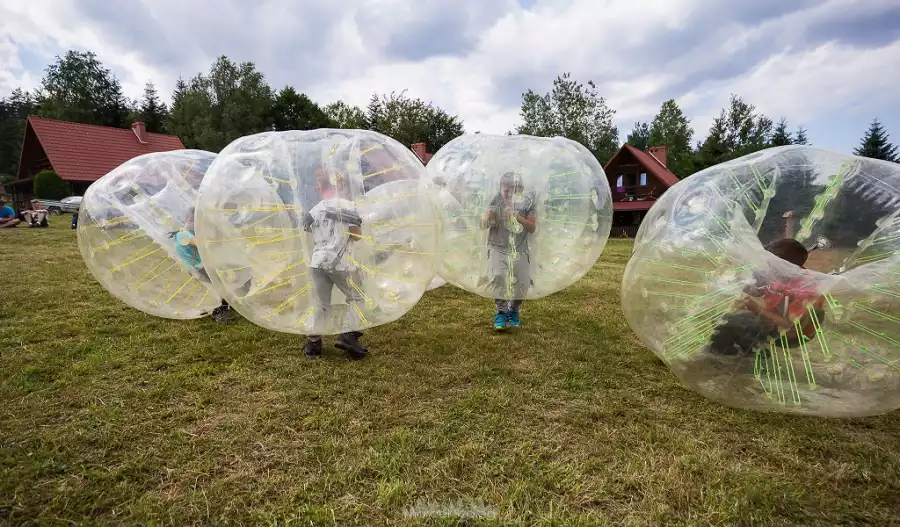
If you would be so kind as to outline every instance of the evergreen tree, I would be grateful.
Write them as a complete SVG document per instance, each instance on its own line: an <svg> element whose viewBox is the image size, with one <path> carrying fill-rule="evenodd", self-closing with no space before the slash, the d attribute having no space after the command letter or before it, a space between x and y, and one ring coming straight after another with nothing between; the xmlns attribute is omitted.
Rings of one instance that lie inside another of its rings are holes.
<svg viewBox="0 0 900 527"><path fill-rule="evenodd" d="M795 136L793 140L793 144L802 145L809 145L807 134L807 130L801 125L797 129Z"/></svg>
<svg viewBox="0 0 900 527"><path fill-rule="evenodd" d="M170 116L167 122L167 131L179 136L186 147L218 152L230 142L240 137L273 129L272 108L275 94L252 62L236 63L223 56L215 61L207 75L198 74L188 84L181 80L176 84Z"/></svg>
<svg viewBox="0 0 900 527"><path fill-rule="evenodd" d="M335 128L336 124L325 113L321 108L306 95L299 93L289 86L282 89L275 98L273 106L273 116L274 128L279 131L290 130L309 130L321 128Z"/></svg>
<svg viewBox="0 0 900 527"><path fill-rule="evenodd" d="M0 99L0 184L14 179L18 169L18 164L27 117L34 107L34 101L31 93L16 88L8 97Z"/></svg>
<svg viewBox="0 0 900 527"><path fill-rule="evenodd" d="M155 85L151 82L147 82L145 86L143 98L140 104L139 111L140 120L144 122L148 132L159 133L165 133L165 123L168 117L168 110L165 104L160 101Z"/></svg>
<svg viewBox="0 0 900 527"><path fill-rule="evenodd" d="M635 122L633 130L627 135L626 143L642 151L647 151L650 145L650 125L646 122Z"/></svg>
<svg viewBox="0 0 900 527"><path fill-rule="evenodd" d="M771 137L770 144L773 146L784 146L793 144L792 134L787 130L787 121L783 116L779 121L774 130Z"/></svg>
<svg viewBox="0 0 900 527"><path fill-rule="evenodd" d="M367 130L383 133L385 132L381 126L382 114L382 102L377 94L373 94L371 97L365 112L364 125Z"/></svg>
<svg viewBox="0 0 900 527"><path fill-rule="evenodd" d="M696 169L702 169L761 150L768 147L773 126L772 121L765 116L756 112L755 106L744 102L739 96L731 94L729 108L721 110L720 116L715 119L706 140L698 148L695 158Z"/></svg>
<svg viewBox="0 0 900 527"><path fill-rule="evenodd" d="M659 111L650 126L649 146L667 146L667 168L679 177L684 178L694 172L693 153L691 149L691 142L694 132L688 119L674 99L669 99L662 104Z"/></svg>
<svg viewBox="0 0 900 527"><path fill-rule="evenodd" d="M876 117L870 125L868 130L862 140L860 146L855 149L853 153L856 155L870 158L896 162L898 161L897 153L898 147L889 142L889 135Z"/></svg>

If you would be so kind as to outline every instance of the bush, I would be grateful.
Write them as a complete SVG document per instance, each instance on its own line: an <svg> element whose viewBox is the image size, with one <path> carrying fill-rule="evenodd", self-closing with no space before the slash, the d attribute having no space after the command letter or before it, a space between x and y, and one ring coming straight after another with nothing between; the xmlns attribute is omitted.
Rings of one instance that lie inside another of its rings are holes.
<svg viewBox="0 0 900 527"><path fill-rule="evenodd" d="M71 195L72 191L70 184L59 177L57 173L51 170L45 170L40 172L35 176L33 189L35 197L39 199L56 200L62 199Z"/></svg>

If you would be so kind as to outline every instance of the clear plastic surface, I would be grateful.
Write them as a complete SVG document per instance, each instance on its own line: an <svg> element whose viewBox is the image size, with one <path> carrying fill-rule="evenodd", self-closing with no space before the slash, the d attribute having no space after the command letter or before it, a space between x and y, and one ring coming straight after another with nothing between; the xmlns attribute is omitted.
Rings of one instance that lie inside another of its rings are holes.
<svg viewBox="0 0 900 527"><path fill-rule="evenodd" d="M357 331L396 320L416 304L434 276L440 251L441 229L440 216L421 163L405 146L383 135L368 131L323 129L311 131L269 132L241 138L228 145L213 163L201 187L197 219L200 252L215 286L240 314L263 327L288 333L323 335Z"/></svg>
<svg viewBox="0 0 900 527"><path fill-rule="evenodd" d="M438 189L444 224L444 255L438 275L452 284L485 297L514 300L539 298L560 291L583 277L601 254L609 236L612 220L611 191L602 168L593 155L581 145L568 139L525 136L497 136L477 134L458 137L438 151L428 164L429 175Z"/></svg>
<svg viewBox="0 0 900 527"><path fill-rule="evenodd" d="M900 406L900 165L800 146L769 149L715 166L687 178L665 193L648 214L622 281L622 301L626 319L633 330L687 385L713 400L738 407L827 416L861 416L887 412Z"/></svg>
<svg viewBox="0 0 900 527"><path fill-rule="evenodd" d="M190 319L205 316L221 302L212 287L199 256L193 231L193 218L198 188L206 170L215 158L215 154L196 150L179 150L168 152L146 154L130 160L99 179L89 187L81 203L77 228L78 242L84 261L95 278L114 296L134 308L156 316L178 319Z"/></svg>

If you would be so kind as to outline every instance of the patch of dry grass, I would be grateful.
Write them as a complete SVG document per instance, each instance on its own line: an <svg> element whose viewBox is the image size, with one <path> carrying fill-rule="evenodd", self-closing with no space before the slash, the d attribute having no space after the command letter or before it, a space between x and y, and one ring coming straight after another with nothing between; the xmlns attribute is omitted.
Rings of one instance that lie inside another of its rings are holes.
<svg viewBox="0 0 900 527"><path fill-rule="evenodd" d="M223 328L207 320L175 322L144 315L115 301L89 276L65 220L55 219L53 229L0 231L3 300L0 321L0 524L50 524L457 525L459 518L408 518L410 506L480 504L496 511L496 516L467 520L477 525L782 525L887 524L900 521L900 418L897 413L877 418L837 421L738 411L714 404L683 388L654 355L639 345L621 315L618 285L631 245L614 239L590 275L565 292L525 305L521 330L497 336L490 328L493 303L447 286L429 294L401 321L369 331L364 339L374 354L363 362L348 362L335 352L317 363L303 359L298 337L270 332L243 321Z"/></svg>

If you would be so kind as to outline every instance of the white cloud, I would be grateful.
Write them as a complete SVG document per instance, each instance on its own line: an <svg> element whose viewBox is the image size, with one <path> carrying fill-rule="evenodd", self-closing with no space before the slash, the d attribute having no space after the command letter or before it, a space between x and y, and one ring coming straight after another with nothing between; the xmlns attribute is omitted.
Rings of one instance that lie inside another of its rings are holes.
<svg viewBox="0 0 900 527"><path fill-rule="evenodd" d="M705 83L684 96L682 102L688 114L701 115L705 109L725 107L730 93L738 94L746 101L753 103L758 110L776 120L781 116L787 116L797 123L808 122L833 112L854 112L868 115L900 103L897 87L900 83L900 70L896 66L900 51L900 40L887 46L874 49L861 49L830 42L808 51L778 54L771 57L758 67L737 77L718 82ZM706 131L716 115L708 114L694 120L699 131Z"/></svg>
<svg viewBox="0 0 900 527"><path fill-rule="evenodd" d="M623 140L634 120L650 120L663 100L673 96L682 103L700 137L733 91L774 118L785 114L793 123L819 120L835 111L877 114L900 103L896 62L899 42L866 43L866 18L897 16L896 0L757 1L751 5L740 0L615 0L599 4L594 0L539 0L527 11L514 0L487 2L479 0L348 0L339 4L301 3L286 0L222 1L212 9L198 0L145 0L138 16L134 11L95 0L30 0L0 4L0 96L17 86L34 87L42 71L22 64L22 51L48 59L71 48L92 50L119 77L128 96L139 97L145 80L153 80L164 94L171 90L178 75L189 77L206 70L218 54L256 62L276 89L288 83L323 103L339 99L364 106L371 94L407 90L409 95L429 100L462 117L469 131L506 132L518 122L518 95L530 88L546 92L557 74L568 71L579 81L593 80L616 112ZM833 26L842 29L833 39L827 34ZM863 24L855 43L854 24ZM406 57L398 42L411 47Z"/></svg>

